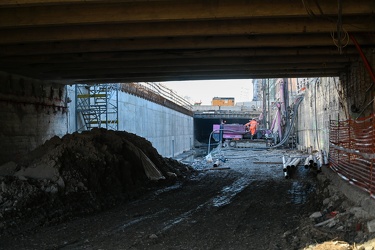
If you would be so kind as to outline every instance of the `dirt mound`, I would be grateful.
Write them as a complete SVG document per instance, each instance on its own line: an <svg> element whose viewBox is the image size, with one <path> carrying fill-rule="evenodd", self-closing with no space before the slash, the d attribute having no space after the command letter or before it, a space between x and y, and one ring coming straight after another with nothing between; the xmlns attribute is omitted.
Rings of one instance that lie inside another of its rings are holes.
<svg viewBox="0 0 375 250"><path fill-rule="evenodd" d="M23 230L30 229L38 225L60 222L72 217L97 211L110 207L121 202L130 200L142 194L154 185L165 185L173 183L193 169L171 159L161 157L150 142L143 138L131 133L116 131L109 131L102 129L95 129L89 132L69 134L62 138L54 137L17 162L10 162L0 167L0 233L5 229L9 232L22 225Z"/></svg>

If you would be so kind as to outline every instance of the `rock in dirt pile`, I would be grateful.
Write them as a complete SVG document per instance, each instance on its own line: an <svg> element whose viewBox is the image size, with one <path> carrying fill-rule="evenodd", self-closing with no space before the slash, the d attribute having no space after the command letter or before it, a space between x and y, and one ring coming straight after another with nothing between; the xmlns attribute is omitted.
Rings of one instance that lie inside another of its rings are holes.
<svg viewBox="0 0 375 250"><path fill-rule="evenodd" d="M160 185L172 183L189 172L191 168L176 161L161 157L149 141L134 134L121 131L109 131L102 129L95 129L89 132L69 134L62 138L54 137L21 159L0 166L0 233L6 229L8 233L22 224L23 230L31 229L36 226L57 223L72 217L97 211L110 207L123 201L127 201L140 195L153 185Z"/></svg>

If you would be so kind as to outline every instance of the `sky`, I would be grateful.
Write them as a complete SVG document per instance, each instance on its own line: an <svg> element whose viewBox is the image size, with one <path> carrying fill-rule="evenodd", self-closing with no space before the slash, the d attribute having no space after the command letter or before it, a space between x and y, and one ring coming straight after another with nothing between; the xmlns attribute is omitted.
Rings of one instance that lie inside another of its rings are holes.
<svg viewBox="0 0 375 250"><path fill-rule="evenodd" d="M248 102L252 100L253 91L252 80L250 79L244 79L240 80L234 79L236 80L215 80L193 81L180 81L160 82L165 86L170 89L174 90L178 95L188 100L191 104L202 102L202 105L211 105L211 102L214 97L235 97L235 103L240 102Z"/></svg>

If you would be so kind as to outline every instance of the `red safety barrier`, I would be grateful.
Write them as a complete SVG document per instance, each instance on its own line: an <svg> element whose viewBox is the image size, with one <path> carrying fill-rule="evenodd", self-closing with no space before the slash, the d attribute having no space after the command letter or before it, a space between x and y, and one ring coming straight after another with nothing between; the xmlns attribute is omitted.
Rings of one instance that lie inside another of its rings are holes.
<svg viewBox="0 0 375 250"><path fill-rule="evenodd" d="M372 198L375 198L375 175L374 171L375 159L375 115L371 115L371 116L355 120L338 121L332 120L330 122L330 140L329 159L330 167L340 175L344 179L368 192Z"/></svg>

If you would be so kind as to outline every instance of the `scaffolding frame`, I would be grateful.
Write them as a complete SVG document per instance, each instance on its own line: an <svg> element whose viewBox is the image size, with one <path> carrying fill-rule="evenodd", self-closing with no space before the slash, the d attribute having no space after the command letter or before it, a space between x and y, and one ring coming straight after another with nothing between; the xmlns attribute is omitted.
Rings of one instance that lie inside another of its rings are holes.
<svg viewBox="0 0 375 250"><path fill-rule="evenodd" d="M90 130L94 128L104 128L110 130L118 130L118 92L120 85L112 83L108 83L104 84L75 84L76 116L76 131L81 132Z"/></svg>

